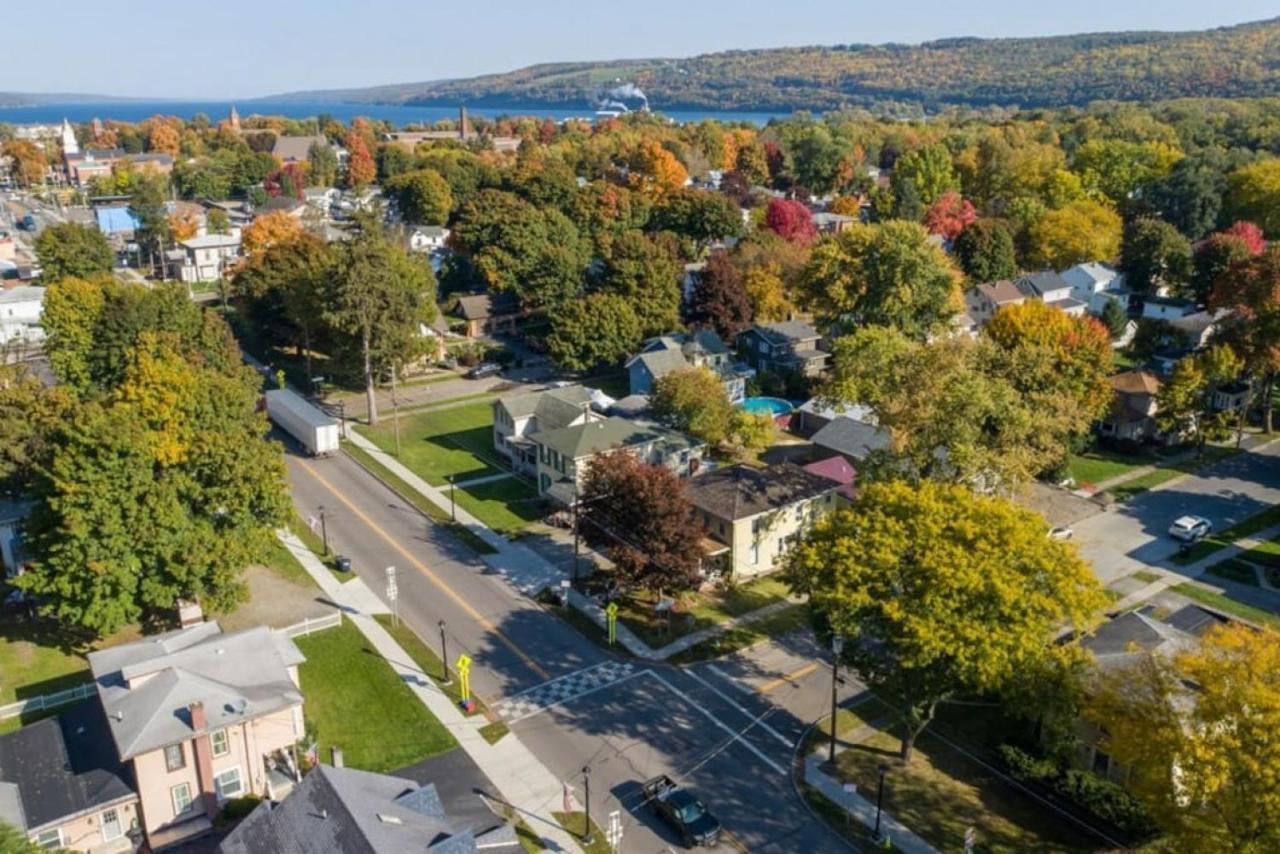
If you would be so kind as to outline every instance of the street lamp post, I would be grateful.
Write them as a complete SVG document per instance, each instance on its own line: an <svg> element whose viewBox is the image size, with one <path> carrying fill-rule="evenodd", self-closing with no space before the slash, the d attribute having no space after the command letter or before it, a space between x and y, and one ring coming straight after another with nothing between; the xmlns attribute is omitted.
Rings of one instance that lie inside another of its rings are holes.
<svg viewBox="0 0 1280 854"><path fill-rule="evenodd" d="M590 809L590 766L585 766L581 769L584 776L584 806L585 816L583 836L584 843L588 845L592 844L592 839Z"/></svg>
<svg viewBox="0 0 1280 854"><path fill-rule="evenodd" d="M455 484L455 479L454 475L449 475L451 514L451 520L456 522Z"/></svg>
<svg viewBox="0 0 1280 854"><path fill-rule="evenodd" d="M889 769L889 765L881 763L878 768L879 772L879 781L874 832L874 838L879 841L880 835L881 819L885 777Z"/></svg>
<svg viewBox="0 0 1280 854"><path fill-rule="evenodd" d="M322 531L322 539L324 554L327 557L329 553L329 546L327 536L326 509L324 505L318 506Z"/></svg>
<svg viewBox="0 0 1280 854"><path fill-rule="evenodd" d="M832 636L832 649L833 653L832 666L831 718L829 752L829 762L834 762L836 749L837 733L837 694L839 661L843 646L843 637L839 633Z"/></svg>
<svg viewBox="0 0 1280 854"><path fill-rule="evenodd" d="M443 679L445 685L450 683L447 649L447 643L445 631L446 627L446 622L442 618L438 623L440 633L443 674Z"/></svg>

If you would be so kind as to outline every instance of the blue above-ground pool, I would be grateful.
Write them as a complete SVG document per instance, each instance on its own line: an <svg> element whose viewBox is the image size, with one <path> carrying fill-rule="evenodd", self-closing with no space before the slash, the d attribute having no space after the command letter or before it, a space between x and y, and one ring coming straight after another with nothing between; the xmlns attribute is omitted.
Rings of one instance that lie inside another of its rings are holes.
<svg viewBox="0 0 1280 854"><path fill-rule="evenodd" d="M771 397L747 397L739 404L741 408L753 414L767 414L776 417L788 415L795 409L792 404L783 399Z"/></svg>

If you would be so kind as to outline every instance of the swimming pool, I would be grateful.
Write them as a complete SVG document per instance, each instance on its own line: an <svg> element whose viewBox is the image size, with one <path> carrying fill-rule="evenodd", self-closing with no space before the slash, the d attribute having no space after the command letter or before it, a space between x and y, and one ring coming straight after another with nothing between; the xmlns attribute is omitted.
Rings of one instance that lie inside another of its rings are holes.
<svg viewBox="0 0 1280 854"><path fill-rule="evenodd" d="M793 405L784 399L769 397L750 397L744 399L738 406L753 414L767 414L777 417L790 414L793 410Z"/></svg>

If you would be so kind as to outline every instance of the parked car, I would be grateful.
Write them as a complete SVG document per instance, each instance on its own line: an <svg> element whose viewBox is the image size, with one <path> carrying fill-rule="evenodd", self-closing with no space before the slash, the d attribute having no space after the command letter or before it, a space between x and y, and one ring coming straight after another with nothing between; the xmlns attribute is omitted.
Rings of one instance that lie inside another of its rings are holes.
<svg viewBox="0 0 1280 854"><path fill-rule="evenodd" d="M707 809L704 804L688 791L677 784L666 774L651 779L644 784L643 789L647 801L659 815L679 833L686 847L713 847L718 843L722 830L721 824Z"/></svg>
<svg viewBox="0 0 1280 854"><path fill-rule="evenodd" d="M496 363L483 363L471 369L464 374L464 377L468 379L480 379L500 374L502 370L502 366Z"/></svg>
<svg viewBox="0 0 1280 854"><path fill-rule="evenodd" d="M344 572L351 572L352 565L350 557L343 555L336 555L334 564L337 571Z"/></svg>
<svg viewBox="0 0 1280 854"><path fill-rule="evenodd" d="M1196 542L1202 539L1212 531L1213 526L1210 521L1202 517L1191 515L1186 515L1175 520L1169 529L1170 536L1183 542L1190 543Z"/></svg>
<svg viewBox="0 0 1280 854"><path fill-rule="evenodd" d="M1061 526L1051 528L1048 533L1048 537L1053 540L1065 541L1071 539L1074 534L1073 529L1069 527Z"/></svg>

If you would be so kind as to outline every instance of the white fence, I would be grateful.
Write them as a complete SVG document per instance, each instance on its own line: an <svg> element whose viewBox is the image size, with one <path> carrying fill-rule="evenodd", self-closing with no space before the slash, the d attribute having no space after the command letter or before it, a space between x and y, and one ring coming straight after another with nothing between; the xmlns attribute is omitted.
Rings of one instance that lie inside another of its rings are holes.
<svg viewBox="0 0 1280 854"><path fill-rule="evenodd" d="M58 692L39 696L19 701L0 707L0 720L16 717L23 714L40 711L66 705L86 699L94 695L96 691L96 683L89 682Z"/></svg>
<svg viewBox="0 0 1280 854"><path fill-rule="evenodd" d="M290 638L308 635L313 632L338 626L342 623L342 611L336 611L323 617L315 618L307 618L300 622L287 627L281 630Z"/></svg>

